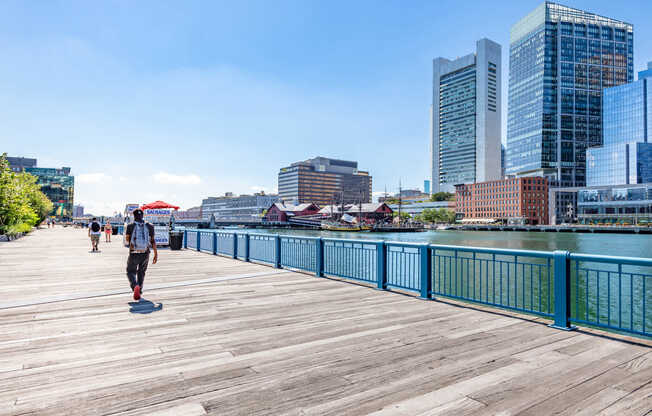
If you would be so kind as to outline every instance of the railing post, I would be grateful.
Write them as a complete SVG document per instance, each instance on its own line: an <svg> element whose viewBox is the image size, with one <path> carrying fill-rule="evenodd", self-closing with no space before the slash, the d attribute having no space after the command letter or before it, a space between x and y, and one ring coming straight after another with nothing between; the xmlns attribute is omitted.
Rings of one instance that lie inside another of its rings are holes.
<svg viewBox="0 0 652 416"><path fill-rule="evenodd" d="M232 255L233 259L237 259L238 255L238 248L237 237L238 239L237 233L234 232L233 235L233 253Z"/></svg>
<svg viewBox="0 0 652 416"><path fill-rule="evenodd" d="M213 232L212 239L212 249L213 255L217 255L217 233L215 232Z"/></svg>
<svg viewBox="0 0 652 416"><path fill-rule="evenodd" d="M315 275L318 277L323 277L324 263L324 247L322 238L321 237L315 240L316 251L315 256L316 256L316 260Z"/></svg>
<svg viewBox="0 0 652 416"><path fill-rule="evenodd" d="M198 229L196 232L197 245L196 243L197 251L200 251L201 237L201 233Z"/></svg>
<svg viewBox="0 0 652 416"><path fill-rule="evenodd" d="M553 251L554 271L554 323L549 326L567 331L575 328L570 325L570 302L571 304L570 288L571 284L570 279L570 260L568 251L558 250Z"/></svg>
<svg viewBox="0 0 652 416"><path fill-rule="evenodd" d="M184 248L187 249L188 238L188 234L187 230L184 230L184 239L183 244L184 242Z"/></svg>
<svg viewBox="0 0 652 416"><path fill-rule="evenodd" d="M421 280L420 289L420 298L425 299L430 299L430 295L432 290L432 272L430 250L429 246L427 244L419 247L420 261L420 276Z"/></svg>
<svg viewBox="0 0 652 416"><path fill-rule="evenodd" d="M377 263L376 267L377 275L377 290L387 290L387 280L386 257L386 244L382 241L376 244L377 258Z"/></svg>
<svg viewBox="0 0 652 416"><path fill-rule="evenodd" d="M275 246L275 268L281 268L281 242L279 234L274 236Z"/></svg>
<svg viewBox="0 0 652 416"><path fill-rule="evenodd" d="M245 242L244 256L244 260L245 262L249 262L250 261L249 257L250 237L248 233L246 234L244 234Z"/></svg>

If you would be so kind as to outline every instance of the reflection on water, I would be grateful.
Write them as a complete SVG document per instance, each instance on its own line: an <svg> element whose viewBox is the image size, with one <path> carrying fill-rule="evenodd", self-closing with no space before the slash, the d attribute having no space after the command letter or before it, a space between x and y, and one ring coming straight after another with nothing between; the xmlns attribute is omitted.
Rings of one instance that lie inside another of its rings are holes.
<svg viewBox="0 0 652 416"><path fill-rule="evenodd" d="M354 233L305 230L271 229L273 230L247 230L256 233L269 233L291 235L317 236L335 238L384 240L414 242L426 242L435 244L518 249L551 251L556 250L566 250L577 253L595 254L634 257L652 257L652 235L646 234L559 233L555 232L478 231L429 231L417 233Z"/></svg>

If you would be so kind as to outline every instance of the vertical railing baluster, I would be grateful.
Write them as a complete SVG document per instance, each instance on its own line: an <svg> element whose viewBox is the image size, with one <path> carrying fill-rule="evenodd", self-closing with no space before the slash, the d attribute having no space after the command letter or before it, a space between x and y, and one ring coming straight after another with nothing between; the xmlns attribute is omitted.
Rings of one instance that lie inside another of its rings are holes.
<svg viewBox="0 0 652 416"><path fill-rule="evenodd" d="M633 330L633 306L634 308L633 299L633 275L634 274L630 273L630 331ZM620 263L619 266L621 266ZM646 317L642 318L645 319L645 318Z"/></svg>
<svg viewBox="0 0 652 416"><path fill-rule="evenodd" d="M213 232L212 235L212 249L213 255L216 255L218 252L218 236L216 232Z"/></svg>
<svg viewBox="0 0 652 416"><path fill-rule="evenodd" d="M432 289L431 272L431 263L430 250L428 244L423 246L419 247L420 263L420 276L421 280L420 285L420 297L423 299L430 299L430 294Z"/></svg>
<svg viewBox="0 0 652 416"><path fill-rule="evenodd" d="M570 305L570 260L568 251L557 250L553 252L554 260L554 288L555 294L554 299L555 303L554 318L554 324L550 326L560 329L571 330L569 315Z"/></svg>
<svg viewBox="0 0 652 416"><path fill-rule="evenodd" d="M244 234L245 247L244 252L244 260L245 262L249 262L250 260L250 236L247 232L247 234Z"/></svg>
<svg viewBox="0 0 652 416"><path fill-rule="evenodd" d="M184 248L187 249L188 237L188 231L186 230L184 230L184 238L183 245L184 243Z"/></svg>
<svg viewBox="0 0 652 416"><path fill-rule="evenodd" d="M233 250L232 257L233 259L237 259L238 257L238 237L237 233L234 232L232 236L233 242L232 240L233 247L232 252Z"/></svg>
<svg viewBox="0 0 652 416"><path fill-rule="evenodd" d="M197 251L200 251L201 245L201 232L198 230L196 233L196 237L197 243L196 245Z"/></svg>
<svg viewBox="0 0 652 416"><path fill-rule="evenodd" d="M377 276L376 275L377 283L377 289L382 290L386 290L387 284L387 279L386 256L386 247L385 242L381 241L376 243L377 257L377 262L376 266Z"/></svg>
<svg viewBox="0 0 652 416"><path fill-rule="evenodd" d="M324 274L324 269L323 265L324 257L324 247L322 238L318 238L315 242L315 250L316 248L315 255L315 273L317 277L322 277Z"/></svg>
<svg viewBox="0 0 652 416"><path fill-rule="evenodd" d="M274 262L275 268L281 268L281 240L279 235L275 235L274 237L275 249L275 260Z"/></svg>

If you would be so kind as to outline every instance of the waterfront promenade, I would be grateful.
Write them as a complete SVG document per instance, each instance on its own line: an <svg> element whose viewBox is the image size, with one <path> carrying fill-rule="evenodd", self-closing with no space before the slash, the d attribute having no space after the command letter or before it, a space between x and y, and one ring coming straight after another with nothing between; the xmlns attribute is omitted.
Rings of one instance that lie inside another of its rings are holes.
<svg viewBox="0 0 652 416"><path fill-rule="evenodd" d="M100 254L90 254L86 230L57 228L40 230L17 241L0 245L0 415L147 415L279 415L358 415L374 413L393 415L506 415L583 414L644 415L652 408L652 349L643 341L632 343L610 336L555 330L536 319L502 313L494 309L464 306L450 302L426 301L410 296L187 250L179 251L160 250L159 264L149 266L143 302L132 302L124 272L126 252L118 235L111 244L100 243Z"/></svg>

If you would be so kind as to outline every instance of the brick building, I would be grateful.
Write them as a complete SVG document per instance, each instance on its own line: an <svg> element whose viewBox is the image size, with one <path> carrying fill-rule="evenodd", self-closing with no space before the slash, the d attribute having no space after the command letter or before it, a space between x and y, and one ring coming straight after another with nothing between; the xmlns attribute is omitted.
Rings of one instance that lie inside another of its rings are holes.
<svg viewBox="0 0 652 416"><path fill-rule="evenodd" d="M513 178L479 183L456 185L456 214L469 222L474 219L493 220L500 222L507 222L511 220L519 220L531 225L543 225L548 224L548 182L546 178L540 177L525 177L521 178Z"/></svg>

